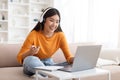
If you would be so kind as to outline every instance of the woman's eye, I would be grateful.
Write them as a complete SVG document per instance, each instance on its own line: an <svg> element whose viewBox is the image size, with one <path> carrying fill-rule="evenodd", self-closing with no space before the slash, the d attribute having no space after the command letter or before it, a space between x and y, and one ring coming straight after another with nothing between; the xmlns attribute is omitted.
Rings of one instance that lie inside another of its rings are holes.
<svg viewBox="0 0 120 80"><path fill-rule="evenodd" d="M49 21L51 22L55 22L55 23L59 24L59 21L58 20L54 20L50 19Z"/></svg>
<svg viewBox="0 0 120 80"><path fill-rule="evenodd" d="M55 22L59 24L59 21L57 21Z"/></svg>
<svg viewBox="0 0 120 80"><path fill-rule="evenodd" d="M49 20L52 22L54 22L54 20Z"/></svg>

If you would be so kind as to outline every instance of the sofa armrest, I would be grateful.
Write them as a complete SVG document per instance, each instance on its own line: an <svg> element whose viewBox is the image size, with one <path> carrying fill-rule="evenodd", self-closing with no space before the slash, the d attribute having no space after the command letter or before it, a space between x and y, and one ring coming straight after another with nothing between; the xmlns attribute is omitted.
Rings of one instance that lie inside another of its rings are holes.
<svg viewBox="0 0 120 80"><path fill-rule="evenodd" d="M115 48L117 49L102 49L100 53L100 58L113 60L118 62L120 58L120 48Z"/></svg>
<svg viewBox="0 0 120 80"><path fill-rule="evenodd" d="M21 45L22 44L6 44L2 43L4 44L0 44L0 67L13 67L20 66L20 65L17 61L17 55L20 49Z"/></svg>

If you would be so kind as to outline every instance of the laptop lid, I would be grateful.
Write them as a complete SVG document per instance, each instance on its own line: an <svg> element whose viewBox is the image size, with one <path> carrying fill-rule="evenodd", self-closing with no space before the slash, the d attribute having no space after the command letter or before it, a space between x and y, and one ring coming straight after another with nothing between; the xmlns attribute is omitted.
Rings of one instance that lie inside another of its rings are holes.
<svg viewBox="0 0 120 80"><path fill-rule="evenodd" d="M66 69L61 69L64 71L72 72L85 70L94 68L95 66L96 68L96 64L100 53L101 47L101 45L87 45L83 46L78 46L76 52L73 63L71 69L72 70L68 69L64 68Z"/></svg>

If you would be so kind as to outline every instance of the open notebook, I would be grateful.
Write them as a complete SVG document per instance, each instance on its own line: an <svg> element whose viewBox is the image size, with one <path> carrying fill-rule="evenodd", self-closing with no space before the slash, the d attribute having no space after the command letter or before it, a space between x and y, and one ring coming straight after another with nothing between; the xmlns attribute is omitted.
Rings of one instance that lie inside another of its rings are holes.
<svg viewBox="0 0 120 80"><path fill-rule="evenodd" d="M63 66L42 66L38 67L35 67L35 69L44 70L49 71L53 71L63 68Z"/></svg>

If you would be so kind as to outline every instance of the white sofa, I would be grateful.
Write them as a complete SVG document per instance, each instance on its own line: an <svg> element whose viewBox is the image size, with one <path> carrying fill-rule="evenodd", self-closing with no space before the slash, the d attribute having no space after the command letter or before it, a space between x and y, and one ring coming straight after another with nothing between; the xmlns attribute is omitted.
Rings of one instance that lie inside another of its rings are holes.
<svg viewBox="0 0 120 80"><path fill-rule="evenodd" d="M107 70L109 70L111 73L111 80L120 80L120 64L119 66L120 60L120 48L116 48L118 49L104 49L101 51L100 58L105 59L112 61L114 61L114 62L110 62L109 64L109 61L106 65L102 66L102 64L100 68ZM116 62L118 64L113 63Z"/></svg>
<svg viewBox="0 0 120 80"><path fill-rule="evenodd" d="M33 78L31 77L27 77L29 76L24 75L22 70L23 70L22 66L18 64L16 57L19 50L20 50L21 44L0 44L0 80L33 80ZM120 66L116 65L113 65L113 63L105 65L105 63L103 66L104 61L103 59L102 63L103 62L101 65L99 62L99 68L106 69L104 70L109 70L111 73L111 80L120 80ZM100 58L107 59L107 60L111 60L115 61L117 56L118 57L120 58L120 49L113 49L115 50L109 49L102 49L100 54ZM64 58L62 53L61 50L60 51L59 49L53 57L54 61L57 62L61 62L65 61L65 58ZM96 75L92 76L90 76L80 79L83 80L106 80L104 75ZM77 45L87 45L85 44L70 44L69 46L72 53L75 53ZM59 59L58 57L59 55Z"/></svg>

